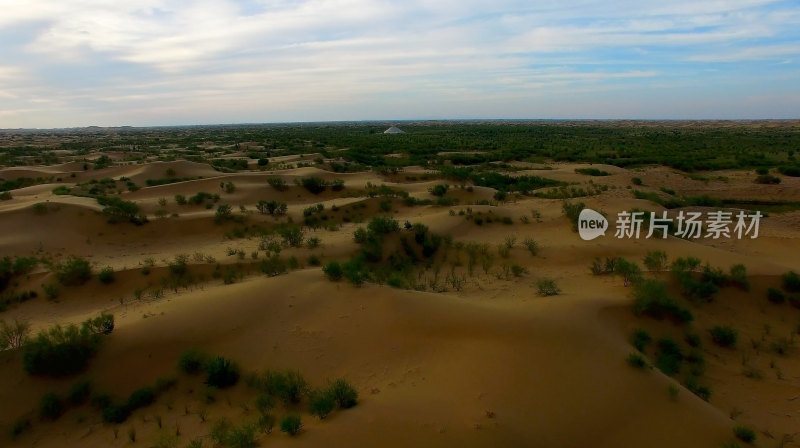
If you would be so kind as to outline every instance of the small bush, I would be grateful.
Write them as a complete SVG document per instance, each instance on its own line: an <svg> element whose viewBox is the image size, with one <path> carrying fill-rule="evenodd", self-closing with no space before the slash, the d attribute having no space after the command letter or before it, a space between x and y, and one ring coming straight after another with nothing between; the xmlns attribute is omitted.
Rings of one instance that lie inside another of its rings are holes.
<svg viewBox="0 0 800 448"><path fill-rule="evenodd" d="M127 405L130 410L133 410L150 405L155 401L156 395L155 390L149 387L146 387L139 389L132 392L127 402Z"/></svg>
<svg viewBox="0 0 800 448"><path fill-rule="evenodd" d="M767 296L768 300L772 303L779 304L784 303L786 299L784 293L779 289L771 287L767 292Z"/></svg>
<svg viewBox="0 0 800 448"><path fill-rule="evenodd" d="M103 422L108 423L123 423L130 415L131 411L127 405L116 405L110 404L102 409L102 416Z"/></svg>
<svg viewBox="0 0 800 448"><path fill-rule="evenodd" d="M682 306L674 299L669 294L664 283L650 279L642 281L635 285L633 292L634 302L633 310L634 314L639 315L645 314L657 319L661 319L668 317L677 323L687 323L693 321L693 316L691 312Z"/></svg>
<svg viewBox="0 0 800 448"><path fill-rule="evenodd" d="M64 286L78 286L87 282L92 276L91 264L86 259L75 257L71 257L66 261L58 265L55 272L57 280Z"/></svg>
<svg viewBox="0 0 800 448"><path fill-rule="evenodd" d="M336 261L331 261L323 267L323 271L329 280L336 281L340 280L343 276L343 271L342 267L340 263Z"/></svg>
<svg viewBox="0 0 800 448"><path fill-rule="evenodd" d="M733 429L733 432L736 438L748 444L754 442L756 438L756 434L754 430L748 427L740 425L736 425Z"/></svg>
<svg viewBox="0 0 800 448"><path fill-rule="evenodd" d="M41 417L45 419L54 420L58 419L64 413L64 405L60 397L53 393L47 393L41 398L39 408Z"/></svg>
<svg viewBox="0 0 800 448"><path fill-rule="evenodd" d="M550 296L557 295L561 292L556 283L555 280L548 278L542 278L537 281L537 293L542 296Z"/></svg>
<svg viewBox="0 0 800 448"><path fill-rule="evenodd" d="M56 377L71 375L82 371L98 348L101 341L101 335L91 331L87 325L83 325L80 329L75 325L71 325L65 328L57 325L47 331L40 332L34 339L24 346L23 357L23 366L26 372L32 375L44 375Z"/></svg>
<svg viewBox="0 0 800 448"><path fill-rule="evenodd" d="M658 343L658 349L656 361L656 366L664 373L670 376L677 374L680 370L682 362L684 358L681 349L677 342L670 338L661 338Z"/></svg>
<svg viewBox="0 0 800 448"><path fill-rule="evenodd" d="M238 381L240 376L238 366L231 361L222 357L217 357L205 364L204 369L207 375L205 383L210 386L218 388L224 388L235 385Z"/></svg>
<svg viewBox="0 0 800 448"><path fill-rule="evenodd" d="M189 349L181 354L178 361L178 370L183 373L190 374L195 374L200 372L205 362L205 355L194 349Z"/></svg>
<svg viewBox="0 0 800 448"><path fill-rule="evenodd" d="M652 342L652 338L649 333L645 330L641 329L635 329L632 335L631 341L635 348L640 352L644 352L647 346Z"/></svg>
<svg viewBox="0 0 800 448"><path fill-rule="evenodd" d="M98 280L104 284L109 284L115 281L115 275L114 270L110 267L102 268L98 274Z"/></svg>
<svg viewBox="0 0 800 448"><path fill-rule="evenodd" d="M332 412L336 404L334 397L326 391L315 391L310 394L308 409L309 413L321 419L323 419Z"/></svg>
<svg viewBox="0 0 800 448"><path fill-rule="evenodd" d="M358 393L345 379L338 379L329 385L328 390L328 394L332 396L338 406L343 409L353 408L358 403Z"/></svg>
<svg viewBox="0 0 800 448"><path fill-rule="evenodd" d="M294 415L287 415L281 422L280 427L281 431L293 436L297 434L301 430L302 426L302 422L300 416Z"/></svg>
<svg viewBox="0 0 800 448"><path fill-rule="evenodd" d="M639 369L644 369L647 365L645 360L640 354L636 353L630 353L627 358L627 363L632 367Z"/></svg>
<svg viewBox="0 0 800 448"><path fill-rule="evenodd" d="M793 271L791 271L782 275L782 285L784 290L791 293L800 292L800 275Z"/></svg>
<svg viewBox="0 0 800 448"><path fill-rule="evenodd" d="M738 332L733 328L729 326L715 326L709 330L713 341L718 345L722 347L735 347L738 337Z"/></svg>

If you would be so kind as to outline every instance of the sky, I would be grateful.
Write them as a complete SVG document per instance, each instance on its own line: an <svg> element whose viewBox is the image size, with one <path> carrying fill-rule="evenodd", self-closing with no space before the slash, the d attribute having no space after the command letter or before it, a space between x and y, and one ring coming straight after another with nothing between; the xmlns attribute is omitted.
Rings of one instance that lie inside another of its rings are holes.
<svg viewBox="0 0 800 448"><path fill-rule="evenodd" d="M90 0L0 0L0 128L43 128L85 126L138 126L315 121L450 119L745 119L800 118L800 1L740 0L605 0L384 1L370 0L148 0L126 1Z"/></svg>

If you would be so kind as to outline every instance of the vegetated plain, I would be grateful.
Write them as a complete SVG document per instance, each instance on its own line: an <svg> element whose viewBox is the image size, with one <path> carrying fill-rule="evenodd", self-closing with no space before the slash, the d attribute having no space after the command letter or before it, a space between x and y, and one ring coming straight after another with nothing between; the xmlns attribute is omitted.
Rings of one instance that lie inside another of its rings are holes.
<svg viewBox="0 0 800 448"><path fill-rule="evenodd" d="M508 122L399 122L406 134L382 135L389 123L349 123L0 131L0 416L0 445L5 446L427 446L797 446L800 310L800 161L800 123L793 121L723 122ZM758 238L679 239L671 228L666 238L620 239L613 237L616 213L621 212L762 211ZM585 206L607 214L611 226L605 237L583 242L573 228L577 215Z"/></svg>

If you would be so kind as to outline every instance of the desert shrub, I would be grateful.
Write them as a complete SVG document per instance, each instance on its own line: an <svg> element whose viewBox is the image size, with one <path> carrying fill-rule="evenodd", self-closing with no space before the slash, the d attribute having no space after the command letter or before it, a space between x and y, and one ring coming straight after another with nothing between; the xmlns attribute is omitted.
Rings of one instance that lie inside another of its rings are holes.
<svg viewBox="0 0 800 448"><path fill-rule="evenodd" d="M760 184L780 184L782 180L778 177L773 175L767 174L761 174L756 177L756 178L754 182Z"/></svg>
<svg viewBox="0 0 800 448"><path fill-rule="evenodd" d="M217 208L214 217L214 222L219 224L227 220L233 220L234 218L233 212L231 206L226 204L220 204Z"/></svg>
<svg viewBox="0 0 800 448"><path fill-rule="evenodd" d="M796 292L800 292L800 275L793 271L789 271L781 276L783 289L789 292L795 293Z"/></svg>
<svg viewBox="0 0 800 448"><path fill-rule="evenodd" d="M296 435L302 427L302 422L300 416L296 415L287 415L281 422L280 427L281 431L286 433L292 436Z"/></svg>
<svg viewBox="0 0 800 448"><path fill-rule="evenodd" d="M118 405L110 404L102 409L102 418L103 422L108 423L117 423L115 424L123 423L130 415L131 411L126 404Z"/></svg>
<svg viewBox="0 0 800 448"><path fill-rule="evenodd" d="M756 434L754 430L748 427L740 425L736 425L733 429L733 432L736 438L748 444L754 442L756 438Z"/></svg>
<svg viewBox="0 0 800 448"><path fill-rule="evenodd" d="M719 325L712 327L709 331L713 341L718 345L722 347L735 347L738 337L738 332L730 326L724 325Z"/></svg>
<svg viewBox="0 0 800 448"><path fill-rule="evenodd" d="M286 262L282 259L276 254L274 254L268 258L262 260L259 265L259 269L265 274L272 276L278 275L286 272L287 270Z"/></svg>
<svg viewBox="0 0 800 448"><path fill-rule="evenodd" d="M638 351L644 352L647 346L652 342L652 338L646 330L642 329L635 329L631 337L631 342Z"/></svg>
<svg viewBox="0 0 800 448"><path fill-rule="evenodd" d="M562 204L562 210L564 214L569 220L572 223L573 231L577 231L578 221L579 216L581 211L585 208L585 204L582 202L575 203L565 200Z"/></svg>
<svg viewBox="0 0 800 448"><path fill-rule="evenodd" d="M646 315L658 319L670 318L677 323L687 323L693 321L693 316L690 311L679 304L675 299L670 296L664 283L652 279L648 279L640 282L634 286L633 295L634 301L633 310L636 315Z"/></svg>
<svg viewBox="0 0 800 448"><path fill-rule="evenodd" d="M75 325L70 325L65 328L58 325L40 333L32 340L23 347L23 366L26 372L32 375L44 375L56 377L75 374L84 369L89 360L96 352L102 340L102 333L93 332L89 325L83 324L80 329Z"/></svg>
<svg viewBox="0 0 800 448"><path fill-rule="evenodd" d="M53 420L57 419L64 413L64 403L58 395L54 393L47 393L41 398L39 406L39 411L42 418Z"/></svg>
<svg viewBox="0 0 800 448"><path fill-rule="evenodd" d="M784 303L786 299L784 294L779 288L770 287L767 291L767 297L770 302L777 304Z"/></svg>
<svg viewBox="0 0 800 448"><path fill-rule="evenodd" d="M313 194L318 194L324 191L326 187L326 182L322 179L318 177L313 176L311 177L305 177L300 180L300 184L310 192Z"/></svg>
<svg viewBox="0 0 800 448"><path fill-rule="evenodd" d="M268 413L261 413L256 423L257 427L265 434L270 434L274 428L275 422L275 417Z"/></svg>
<svg viewBox="0 0 800 448"><path fill-rule="evenodd" d="M336 404L335 398L325 391L312 391L309 396L308 410L310 414L322 419L323 419L332 412Z"/></svg>
<svg viewBox="0 0 800 448"><path fill-rule="evenodd" d="M102 268L98 274L98 280L104 284L108 284L112 283L115 279L115 275L114 270L110 267Z"/></svg>
<svg viewBox="0 0 800 448"><path fill-rule="evenodd" d="M286 404L294 404L299 403L301 399L308 391L308 384L304 377L297 371L290 370L284 371L268 371L254 377L251 381L253 386L261 390L265 393L279 399Z"/></svg>
<svg viewBox="0 0 800 448"><path fill-rule="evenodd" d="M56 278L63 286L77 286L85 283L92 277L92 271L90 263L85 259L72 256L64 262L56 266L55 270Z"/></svg>
<svg viewBox="0 0 800 448"><path fill-rule="evenodd" d="M132 411L139 408L147 406L153 403L156 397L156 393L154 389L150 387L145 387L136 390L132 392L128 399L127 403L127 407Z"/></svg>
<svg viewBox="0 0 800 448"><path fill-rule="evenodd" d="M69 390L67 394L66 399L69 404L73 406L79 406L85 403L88 399L90 395L91 391L91 383L87 380L80 380L72 385Z"/></svg>
<svg viewBox="0 0 800 448"><path fill-rule="evenodd" d="M542 296L550 296L557 295L561 292L554 279L546 278L542 278L537 281L537 293Z"/></svg>
<svg viewBox="0 0 800 448"><path fill-rule="evenodd" d="M137 225L141 225L147 222L147 218L139 212L139 207L135 202L123 200L117 197L98 197L97 200L100 205L104 206L102 213L108 217L108 223L116 223L122 221L129 221Z"/></svg>
<svg viewBox="0 0 800 448"><path fill-rule="evenodd" d="M667 375L672 376L678 373L684 358L682 352L678 343L669 337L658 340L658 350L656 356L656 364L657 368Z"/></svg>
<svg viewBox="0 0 800 448"><path fill-rule="evenodd" d="M311 254L308 258L308 264L311 266L319 266L321 265L321 261L319 257L315 254Z"/></svg>
<svg viewBox="0 0 800 448"><path fill-rule="evenodd" d="M639 369L644 369L647 365L645 360L640 354L636 353L630 353L627 358L627 363L632 367Z"/></svg>
<svg viewBox="0 0 800 448"><path fill-rule="evenodd" d="M641 269L638 265L623 258L618 258L616 262L614 274L622 277L624 286L628 286L629 283L637 283L641 278L642 273Z"/></svg>
<svg viewBox="0 0 800 448"><path fill-rule="evenodd" d="M82 328L86 329L93 334L98 335L108 335L112 333L115 327L115 320L113 315L108 313L102 313L98 316L87 320L82 323Z"/></svg>
<svg viewBox="0 0 800 448"><path fill-rule="evenodd" d="M262 414L266 414L274 408L275 404L274 400L273 400L272 396L266 393L263 393L257 397L255 404L256 409Z"/></svg>
<svg viewBox="0 0 800 448"><path fill-rule="evenodd" d="M232 428L230 430L226 435L223 446L233 448L253 448L258 446L256 438L256 426L251 424L245 424L241 426Z"/></svg>
<svg viewBox="0 0 800 448"><path fill-rule="evenodd" d="M633 185L640 186L644 183L643 182L641 178L637 177L633 177L631 180L633 184Z"/></svg>
<svg viewBox="0 0 800 448"><path fill-rule="evenodd" d="M599 168L576 168L575 171L576 173L581 174L592 176L606 176L610 175L610 173L606 171L598 169Z"/></svg>
<svg viewBox="0 0 800 448"><path fill-rule="evenodd" d="M26 321L20 321L16 319L8 325L4 320L0 322L0 350L11 349L22 347L27 340L30 332L30 324Z"/></svg>
<svg viewBox="0 0 800 448"><path fill-rule="evenodd" d="M267 183L275 189L279 191L285 191L289 188L288 187L286 183L282 178L276 177L271 177L267 179Z"/></svg>
<svg viewBox="0 0 800 448"><path fill-rule="evenodd" d="M511 266L511 270L512 274L516 277L520 277L521 276L526 272L525 268L521 266L516 264L512 264Z"/></svg>
<svg viewBox="0 0 800 448"><path fill-rule="evenodd" d="M195 349L188 349L181 354L178 361L178 370L183 373L190 374L195 374L200 372L206 361L206 356L202 353Z"/></svg>
<svg viewBox="0 0 800 448"><path fill-rule="evenodd" d="M233 426L229 420L223 418L223 419L216 421L212 427L209 436L216 444L218 446L224 446L227 441L227 438L233 428Z"/></svg>
<svg viewBox="0 0 800 448"><path fill-rule="evenodd" d="M368 225L368 231L372 232L376 234L386 234L401 230L398 221L388 216L374 216L370 221Z"/></svg>
<svg viewBox="0 0 800 448"><path fill-rule="evenodd" d="M436 185L430 188L429 187L429 192L433 195L438 197L442 197L447 193L449 189L449 185L443 184L436 184Z"/></svg>
<svg viewBox="0 0 800 448"><path fill-rule="evenodd" d="M281 227L278 232L282 239L282 243L286 246L291 247L301 247L304 239L303 232L302 228L296 225L291 225L289 226Z"/></svg>
<svg viewBox="0 0 800 448"><path fill-rule="evenodd" d="M358 401L358 392L344 379L340 378L332 382L328 387L327 392L335 401L338 406L343 409L348 409L354 407Z"/></svg>
<svg viewBox="0 0 800 448"><path fill-rule="evenodd" d="M684 338L688 345L696 348L700 346L701 344L701 340L700 335L699 335L695 333L687 333Z"/></svg>
<svg viewBox="0 0 800 448"><path fill-rule="evenodd" d="M176 194L174 197L175 202L179 205L185 205L187 202L185 195L180 194Z"/></svg>
<svg viewBox="0 0 800 448"><path fill-rule="evenodd" d="M789 165L791 166L780 166L778 169L781 174L792 177L800 177L800 166L793 166Z"/></svg>
<svg viewBox="0 0 800 448"><path fill-rule="evenodd" d="M738 287L743 290L748 291L750 287L750 283L747 276L747 272L746 267L742 264L731 265L728 278L730 284Z"/></svg>
<svg viewBox="0 0 800 448"><path fill-rule="evenodd" d="M219 356L207 362L204 366L204 370L207 376L205 383L210 386L218 388L224 388L235 385L238 381L240 376L238 365L229 360Z"/></svg>
<svg viewBox="0 0 800 448"><path fill-rule="evenodd" d="M647 269L654 272L661 271L666 267L667 259L667 255L664 251L656 250L654 251L648 251L644 259L644 264Z"/></svg>
<svg viewBox="0 0 800 448"><path fill-rule="evenodd" d="M341 279L343 275L343 271L342 267L340 263L336 261L331 261L323 267L323 271L328 278L333 281L337 281Z"/></svg>
<svg viewBox="0 0 800 448"><path fill-rule="evenodd" d="M703 385L699 383L697 377L690 376L686 381L685 386L686 384L687 389L705 401L709 401L711 394L711 390L709 386Z"/></svg>
<svg viewBox="0 0 800 448"><path fill-rule="evenodd" d="M534 256L538 255L539 251L539 246L537 242L531 238L527 238L523 241L523 245L528 249L532 256Z"/></svg>

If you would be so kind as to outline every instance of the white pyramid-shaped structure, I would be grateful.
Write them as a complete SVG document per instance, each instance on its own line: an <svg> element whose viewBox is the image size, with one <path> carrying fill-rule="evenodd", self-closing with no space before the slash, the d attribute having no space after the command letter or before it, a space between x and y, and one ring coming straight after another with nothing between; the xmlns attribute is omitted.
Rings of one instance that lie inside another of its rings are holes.
<svg viewBox="0 0 800 448"><path fill-rule="evenodd" d="M392 126L383 132L385 133L383 134L401 134L405 133L405 132L398 128L394 126Z"/></svg>

